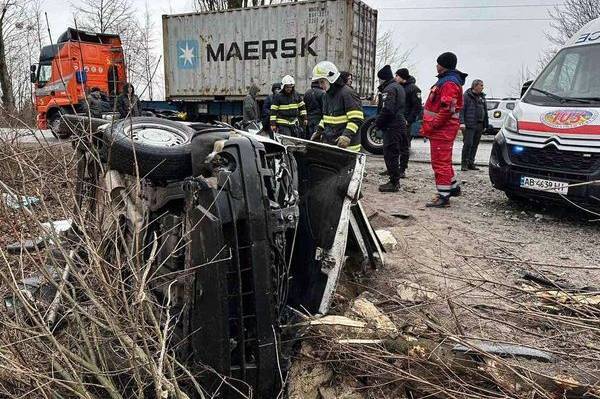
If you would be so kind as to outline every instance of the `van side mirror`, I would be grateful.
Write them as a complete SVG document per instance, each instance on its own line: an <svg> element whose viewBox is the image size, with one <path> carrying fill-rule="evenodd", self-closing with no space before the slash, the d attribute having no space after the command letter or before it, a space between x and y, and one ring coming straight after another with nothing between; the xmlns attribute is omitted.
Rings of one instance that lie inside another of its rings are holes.
<svg viewBox="0 0 600 399"><path fill-rule="evenodd" d="M37 79L36 73L31 71L30 76L31 83L36 83Z"/></svg>
<svg viewBox="0 0 600 399"><path fill-rule="evenodd" d="M525 82L524 82L521 89L521 97L523 97L525 93L531 85L533 82L533 80L529 80Z"/></svg>

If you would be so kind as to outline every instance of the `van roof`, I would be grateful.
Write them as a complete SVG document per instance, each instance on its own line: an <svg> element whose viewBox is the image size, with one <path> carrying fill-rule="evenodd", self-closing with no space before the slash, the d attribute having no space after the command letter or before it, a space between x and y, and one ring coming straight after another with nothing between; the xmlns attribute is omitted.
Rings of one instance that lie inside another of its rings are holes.
<svg viewBox="0 0 600 399"><path fill-rule="evenodd" d="M598 19L593 20L588 23L575 34L566 42L564 47L570 47L587 45L594 44L600 44L600 18L596 18Z"/></svg>

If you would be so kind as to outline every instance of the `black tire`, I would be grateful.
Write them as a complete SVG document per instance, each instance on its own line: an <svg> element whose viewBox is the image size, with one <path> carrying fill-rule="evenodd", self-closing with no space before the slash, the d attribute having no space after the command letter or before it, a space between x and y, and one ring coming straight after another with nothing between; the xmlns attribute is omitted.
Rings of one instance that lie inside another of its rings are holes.
<svg viewBox="0 0 600 399"><path fill-rule="evenodd" d="M54 137L58 139L68 139L71 135L71 131L65 123L62 118L63 111L59 109L59 110L52 112L48 118L47 125Z"/></svg>
<svg viewBox="0 0 600 399"><path fill-rule="evenodd" d="M367 151L373 154L378 155L383 154L383 139L376 138L376 133L377 129L375 125L376 115L365 120L360 130L362 147Z"/></svg>
<svg viewBox="0 0 600 399"><path fill-rule="evenodd" d="M191 149L191 140L195 132L192 128L181 123L153 117L134 117L120 121L104 131L103 135L102 156L107 160L109 167L125 174L134 175L160 181L173 180L191 176L192 172Z"/></svg>

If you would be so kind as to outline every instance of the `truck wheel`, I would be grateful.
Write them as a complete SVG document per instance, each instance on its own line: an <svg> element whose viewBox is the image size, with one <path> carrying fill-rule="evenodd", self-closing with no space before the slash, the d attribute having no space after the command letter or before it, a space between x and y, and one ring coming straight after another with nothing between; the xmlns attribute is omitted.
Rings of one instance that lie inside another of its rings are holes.
<svg viewBox="0 0 600 399"><path fill-rule="evenodd" d="M381 135L375 124L376 116L372 116L374 117L367 118L362 126L360 131L361 137L362 147L369 152L373 154L379 155L383 154L383 137L377 137Z"/></svg>
<svg viewBox="0 0 600 399"><path fill-rule="evenodd" d="M66 126L62 119L63 111L59 110L51 113L47 120L48 127L54 136L59 139L68 139L71 135L71 131Z"/></svg>
<svg viewBox="0 0 600 399"><path fill-rule="evenodd" d="M181 123L153 117L134 117L120 121L104 131L103 136L102 154L108 162L110 167L120 172L131 175L137 175L158 181L172 180L190 176L192 172L191 153L191 140L195 130Z"/></svg>

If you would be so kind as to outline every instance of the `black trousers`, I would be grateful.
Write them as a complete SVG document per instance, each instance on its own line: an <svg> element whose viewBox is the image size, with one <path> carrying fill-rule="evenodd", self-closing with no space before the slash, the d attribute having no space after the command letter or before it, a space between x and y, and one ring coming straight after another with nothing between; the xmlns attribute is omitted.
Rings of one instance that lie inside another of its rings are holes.
<svg viewBox="0 0 600 399"><path fill-rule="evenodd" d="M403 172L408 168L408 164L410 156L410 128L404 129L400 143L400 159L399 163L400 171Z"/></svg>
<svg viewBox="0 0 600 399"><path fill-rule="evenodd" d="M484 126L482 122L473 127L467 127L464 132L463 137L462 159L461 162L462 166L470 167L474 165L476 155L480 141L482 135L484 130Z"/></svg>
<svg viewBox="0 0 600 399"><path fill-rule="evenodd" d="M302 134L304 133L304 130L294 125L278 125L277 128L278 129L277 133L281 135L284 135L294 137L298 137L302 138Z"/></svg>
<svg viewBox="0 0 600 399"><path fill-rule="evenodd" d="M401 155L406 149L406 153L408 153L408 145L406 132L406 128L395 126L387 129L383 129L383 149L385 165L390 177L390 181L397 183L400 178L400 172L403 171L408 163L408 154L403 157Z"/></svg>

